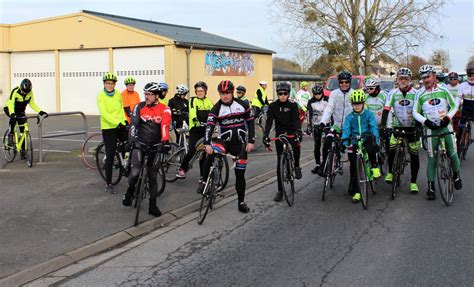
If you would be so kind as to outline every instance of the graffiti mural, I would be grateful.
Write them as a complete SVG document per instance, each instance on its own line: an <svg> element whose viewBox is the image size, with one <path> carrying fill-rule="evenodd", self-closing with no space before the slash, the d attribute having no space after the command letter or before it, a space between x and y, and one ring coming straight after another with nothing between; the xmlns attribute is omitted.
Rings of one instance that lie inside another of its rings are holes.
<svg viewBox="0 0 474 287"><path fill-rule="evenodd" d="M251 53L247 53L219 51L206 51L205 60L205 64L206 74L210 76L253 76L254 72L254 61Z"/></svg>

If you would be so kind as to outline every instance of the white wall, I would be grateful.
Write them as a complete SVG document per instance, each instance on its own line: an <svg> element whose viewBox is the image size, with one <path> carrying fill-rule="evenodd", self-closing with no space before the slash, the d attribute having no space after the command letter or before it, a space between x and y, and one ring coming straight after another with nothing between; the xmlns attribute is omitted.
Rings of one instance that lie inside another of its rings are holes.
<svg viewBox="0 0 474 287"><path fill-rule="evenodd" d="M2 107L1 111L0 109L0 114L3 113L3 107L10 94L10 55L7 53L0 53L0 107Z"/></svg>

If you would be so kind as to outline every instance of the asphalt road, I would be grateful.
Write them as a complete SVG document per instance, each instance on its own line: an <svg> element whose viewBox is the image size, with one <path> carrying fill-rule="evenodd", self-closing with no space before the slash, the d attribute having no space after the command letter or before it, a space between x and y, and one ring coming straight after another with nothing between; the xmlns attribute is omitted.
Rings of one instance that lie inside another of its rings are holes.
<svg viewBox="0 0 474 287"><path fill-rule="evenodd" d="M408 177L404 181L406 187L393 202L390 198L388 186L383 183L378 183L378 193L370 198L369 209L364 211L360 204L353 204L347 192L348 174L338 178L334 190L329 193L325 202L321 201L321 180L309 172L310 167L304 168L304 178L297 183L298 193L294 207L272 201L276 186L275 182L249 195L247 199L252 211L245 215L238 212L234 202L212 211L201 227L193 219L177 228L126 252L64 283L65 286L281 286L474 286L474 201L472 172L474 165L473 155L463 166L464 190L456 192L453 206L446 207L439 196L434 202L425 200L426 181L425 172L426 155L422 153L422 162L419 180L421 192L415 196L408 192Z"/></svg>

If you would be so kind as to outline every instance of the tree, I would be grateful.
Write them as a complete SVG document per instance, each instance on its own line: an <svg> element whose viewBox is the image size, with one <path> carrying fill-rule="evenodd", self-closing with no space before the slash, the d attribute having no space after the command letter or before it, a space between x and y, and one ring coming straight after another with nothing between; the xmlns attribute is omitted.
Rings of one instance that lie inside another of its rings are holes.
<svg viewBox="0 0 474 287"><path fill-rule="evenodd" d="M408 68L412 71L413 75L414 78L418 78L418 71L421 66L427 64L427 61L423 58L419 56L412 55L410 58L408 65Z"/></svg>
<svg viewBox="0 0 474 287"><path fill-rule="evenodd" d="M301 72L302 69L301 68L299 64L291 60L286 59L282 58L275 57L274 59L273 57L273 67L279 69L296 72Z"/></svg>
<svg viewBox="0 0 474 287"><path fill-rule="evenodd" d="M386 53L395 58L402 54L406 50L406 46L419 42L432 35L430 21L443 5L445 1L431 0L418 1L406 0L276 0L276 15L279 22L287 26L291 31L292 42L297 44L298 49L310 49L317 50L325 47L329 43L337 43L341 45L331 45L332 52L346 56L350 60L342 66L348 69L354 73L358 73L363 66L366 71L371 65L372 56L376 53Z"/></svg>
<svg viewBox="0 0 474 287"><path fill-rule="evenodd" d="M442 49L439 49L434 51L430 59L430 62L435 65L443 67L442 68L442 72L448 72L451 65L450 61L449 54L447 51Z"/></svg>
<svg viewBox="0 0 474 287"><path fill-rule="evenodd" d="M333 65L334 62L331 55L323 55L314 61L314 62L308 70L308 73L321 76L322 78L326 78L336 73L336 69Z"/></svg>

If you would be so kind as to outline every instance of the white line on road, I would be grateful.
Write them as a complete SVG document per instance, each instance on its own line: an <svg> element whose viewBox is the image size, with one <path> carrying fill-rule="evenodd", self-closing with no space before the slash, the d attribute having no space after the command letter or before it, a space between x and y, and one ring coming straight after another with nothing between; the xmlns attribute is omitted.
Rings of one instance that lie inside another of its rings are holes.
<svg viewBox="0 0 474 287"><path fill-rule="evenodd" d="M49 152L64 153L71 153L71 151L57 150L43 149L43 152ZM34 151L39 151L38 149L34 149Z"/></svg>

